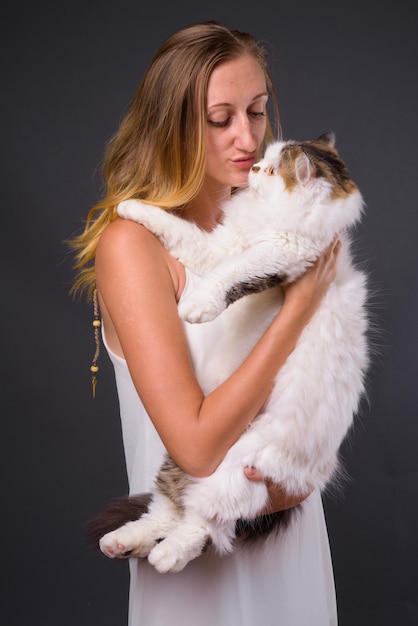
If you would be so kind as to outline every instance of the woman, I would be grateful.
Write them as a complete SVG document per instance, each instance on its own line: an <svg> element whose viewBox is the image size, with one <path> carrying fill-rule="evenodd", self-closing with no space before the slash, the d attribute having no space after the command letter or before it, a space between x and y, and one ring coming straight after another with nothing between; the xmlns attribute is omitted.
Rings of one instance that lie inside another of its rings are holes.
<svg viewBox="0 0 418 626"><path fill-rule="evenodd" d="M232 31L216 23L207 23L185 28L168 39L157 52L105 157L106 198L92 209L84 233L73 242L78 254L76 290L98 288L104 340L115 368L130 489L131 493L148 491L166 448L181 468L195 477L212 474L227 451L261 409L271 389L273 381L320 302L334 276L339 244L335 243L301 279L286 288L284 306L239 368L215 388L205 394L196 375L198 359L205 361L222 332L222 316L212 322L192 327L178 319L177 303L193 284L194 276L165 250L159 241L142 226L116 217L118 202L133 197L175 212L210 232L221 219L221 204L233 190L246 184L248 172L273 134L266 114L268 98L274 100L273 88L263 49L250 35ZM209 550L177 574L159 575L149 564L131 560L129 625L256 626L263 625L299 626L337 624L331 562L320 494L305 494L301 514L283 536L251 550L243 549L222 560ZM271 504L262 514L286 509L299 503L285 495L278 485L269 485ZM264 480L255 467L244 469L249 480ZM123 546L117 547L114 556L123 556Z"/></svg>

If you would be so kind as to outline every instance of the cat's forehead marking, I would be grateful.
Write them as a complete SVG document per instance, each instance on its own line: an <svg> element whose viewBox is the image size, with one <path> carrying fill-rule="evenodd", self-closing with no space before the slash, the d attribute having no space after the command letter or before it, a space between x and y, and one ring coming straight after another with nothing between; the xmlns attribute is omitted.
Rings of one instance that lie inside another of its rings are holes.
<svg viewBox="0 0 418 626"><path fill-rule="evenodd" d="M311 168L311 179L323 179L330 185L332 198L345 197L357 191L357 186L349 176L345 163L341 160L332 143L323 138L311 141L278 141L267 147L264 156L258 164L262 170L266 171L273 166L278 171L286 189L290 194L299 184L296 170L297 159L304 154L309 160Z"/></svg>
<svg viewBox="0 0 418 626"><path fill-rule="evenodd" d="M297 186L298 182L295 169L295 161L298 156L302 154L302 150L299 144L292 142L287 142L281 146L280 152L278 156L280 161L278 162L280 175L285 185L285 189L290 193Z"/></svg>
<svg viewBox="0 0 418 626"><path fill-rule="evenodd" d="M330 145L323 141L314 140L305 142L291 141L287 142L281 147L279 156L280 160L279 167L280 174L285 183L286 189L291 192L297 183L295 168L296 159L303 154L307 156L312 167L312 178L322 178L328 182L332 188L332 196L336 198L346 196L357 191L357 187L353 180L349 177L345 163L339 157L337 152L332 145Z"/></svg>

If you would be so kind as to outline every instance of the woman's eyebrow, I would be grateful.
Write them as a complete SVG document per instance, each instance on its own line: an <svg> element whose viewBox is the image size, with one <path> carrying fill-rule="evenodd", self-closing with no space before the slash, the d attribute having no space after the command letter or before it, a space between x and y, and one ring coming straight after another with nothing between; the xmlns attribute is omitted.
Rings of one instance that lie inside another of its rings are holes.
<svg viewBox="0 0 418 626"><path fill-rule="evenodd" d="M218 103L211 105L208 106L208 110L211 109L218 107L227 107L232 106L231 103L225 102L221 102L223 103ZM266 92L262 92L254 97L254 98L249 102L252 103L264 97L268 98L268 93Z"/></svg>

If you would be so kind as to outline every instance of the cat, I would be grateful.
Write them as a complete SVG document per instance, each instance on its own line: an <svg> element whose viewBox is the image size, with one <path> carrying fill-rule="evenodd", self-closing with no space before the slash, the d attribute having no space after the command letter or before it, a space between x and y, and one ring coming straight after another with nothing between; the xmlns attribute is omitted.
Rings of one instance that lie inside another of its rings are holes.
<svg viewBox="0 0 418 626"><path fill-rule="evenodd" d="M130 498L131 512L116 518L128 522L100 537L100 549L109 557L144 556L160 572L179 572L211 542L221 556L233 551L240 531L236 520L252 520L268 504L268 493L264 481L249 481L242 470L246 466L254 466L290 494L301 495L316 489L323 490L337 479L341 469L337 451L351 426L365 390L365 380L369 359L367 335L367 275L355 267L350 249L350 229L360 221L364 208L363 198L336 149L334 133L327 133L312 141L277 141L268 146L263 158L251 168L247 188L236 191L224 205L222 221L212 232L207 232L176 215L134 199L121 202L117 210L121 217L139 222L156 235L171 254L200 278L197 287L179 302L179 315L188 322L199 323L213 319L233 303L246 296L260 306L257 294L275 298L272 314L276 315L280 307L277 297L281 285L294 281L312 265L324 249L338 236L341 240L336 276L315 314L301 335L294 350L278 373L273 390L262 411L234 445L212 475L199 479L186 475L167 454L155 482L155 487L142 509ZM256 314L249 321L256 325Z"/></svg>

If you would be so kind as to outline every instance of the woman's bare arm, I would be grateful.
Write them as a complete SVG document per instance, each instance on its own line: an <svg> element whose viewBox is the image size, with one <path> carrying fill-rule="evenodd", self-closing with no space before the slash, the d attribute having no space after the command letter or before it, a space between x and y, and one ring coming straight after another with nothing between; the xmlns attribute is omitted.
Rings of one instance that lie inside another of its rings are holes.
<svg viewBox="0 0 418 626"><path fill-rule="evenodd" d="M118 219L105 230L99 243L96 259L97 282L102 302L119 341L135 385L145 407L168 451L180 467L192 475L203 476L212 473L229 449L260 410L271 390L276 374L294 348L302 330L313 314L333 277L335 266L335 254L330 252L302 280L288 288L284 305L279 314L244 362L224 383L205 397L195 377L182 324L177 312L178 277L168 254L157 239L143 227L128 221Z"/></svg>

